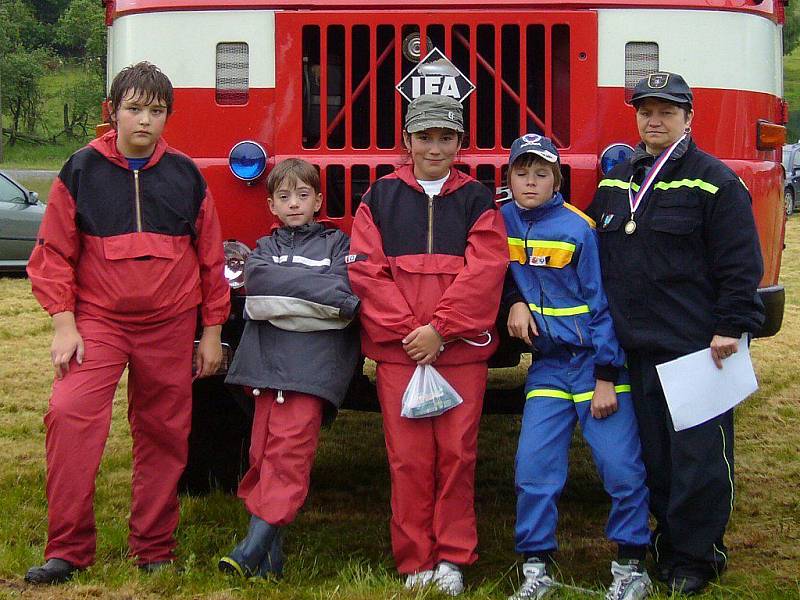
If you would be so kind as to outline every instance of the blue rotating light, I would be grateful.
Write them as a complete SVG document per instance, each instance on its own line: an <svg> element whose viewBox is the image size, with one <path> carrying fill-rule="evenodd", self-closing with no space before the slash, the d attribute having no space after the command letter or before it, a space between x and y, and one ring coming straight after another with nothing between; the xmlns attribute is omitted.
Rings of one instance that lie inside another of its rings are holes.
<svg viewBox="0 0 800 600"><path fill-rule="evenodd" d="M229 165L232 172L236 177L244 181L253 181L262 175L266 168L268 155L264 148L256 142L252 141L242 141L233 146L229 154Z"/></svg>
<svg viewBox="0 0 800 600"><path fill-rule="evenodd" d="M600 159L600 167L603 175L607 175L614 166L622 162L629 160L635 151L630 145L622 143L610 144L601 154Z"/></svg>

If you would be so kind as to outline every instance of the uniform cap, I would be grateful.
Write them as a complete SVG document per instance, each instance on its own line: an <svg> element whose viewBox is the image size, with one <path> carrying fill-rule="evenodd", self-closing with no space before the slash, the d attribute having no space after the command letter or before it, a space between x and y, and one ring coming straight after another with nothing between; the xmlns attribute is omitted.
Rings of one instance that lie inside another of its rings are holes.
<svg viewBox="0 0 800 600"><path fill-rule="evenodd" d="M405 130L410 134L432 128L448 128L460 133L464 133L463 118L463 110L461 104L452 97L439 95L426 94L415 98L408 106L405 122Z"/></svg>
<svg viewBox="0 0 800 600"><path fill-rule="evenodd" d="M528 133L514 141L510 149L509 160L508 164L511 165L521 156L529 153L534 154L548 162L556 164L559 160L559 154L557 149L551 139L537 134Z"/></svg>
<svg viewBox="0 0 800 600"><path fill-rule="evenodd" d="M632 95L631 102L635 106L641 101L647 98L656 98L679 104L688 104L690 107L693 103L693 94L691 89L681 75L667 72L657 72L649 75L638 82L635 87Z"/></svg>

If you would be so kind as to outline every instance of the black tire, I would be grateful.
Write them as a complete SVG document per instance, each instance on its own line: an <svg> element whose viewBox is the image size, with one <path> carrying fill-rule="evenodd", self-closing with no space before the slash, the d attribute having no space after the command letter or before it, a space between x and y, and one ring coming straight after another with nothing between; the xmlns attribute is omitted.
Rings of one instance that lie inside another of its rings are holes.
<svg viewBox="0 0 800 600"><path fill-rule="evenodd" d="M784 191L784 195L785 211L787 217L791 215L794 211L794 193L790 187L786 187Z"/></svg>
<svg viewBox="0 0 800 600"><path fill-rule="evenodd" d="M239 481L248 467L248 454L252 421L252 400L225 385L222 377L213 377L195 381L193 388L193 404L192 429L189 439L189 454L186 468L179 484L179 491L194 495L205 494L216 488L229 493L235 492Z"/></svg>

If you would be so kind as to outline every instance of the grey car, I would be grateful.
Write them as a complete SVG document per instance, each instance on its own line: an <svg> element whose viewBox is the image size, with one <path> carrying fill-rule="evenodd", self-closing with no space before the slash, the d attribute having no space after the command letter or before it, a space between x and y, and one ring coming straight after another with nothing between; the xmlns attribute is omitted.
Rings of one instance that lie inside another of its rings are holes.
<svg viewBox="0 0 800 600"><path fill-rule="evenodd" d="M0 171L0 272L24 272L30 255L35 243L38 230L46 207L39 201L37 193L28 190L5 174Z"/></svg>
<svg viewBox="0 0 800 600"><path fill-rule="evenodd" d="M784 188L784 193L785 211L787 216L791 215L798 206L798 193L800 193L800 142L793 144L788 144L783 146L783 158L782 163L785 177Z"/></svg>

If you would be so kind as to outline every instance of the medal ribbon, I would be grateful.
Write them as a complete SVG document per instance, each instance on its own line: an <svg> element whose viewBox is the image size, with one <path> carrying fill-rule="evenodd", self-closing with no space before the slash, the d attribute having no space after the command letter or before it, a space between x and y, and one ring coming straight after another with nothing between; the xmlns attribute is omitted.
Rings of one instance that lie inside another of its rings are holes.
<svg viewBox="0 0 800 600"><path fill-rule="evenodd" d="M632 191L633 183L633 175L629 183L628 194L631 213L631 220L633 220L636 209L651 187L657 178L660 171L676 148L688 135L683 134L680 138L664 151L656 160L648 175L643 182L638 192L634 195Z"/></svg>

